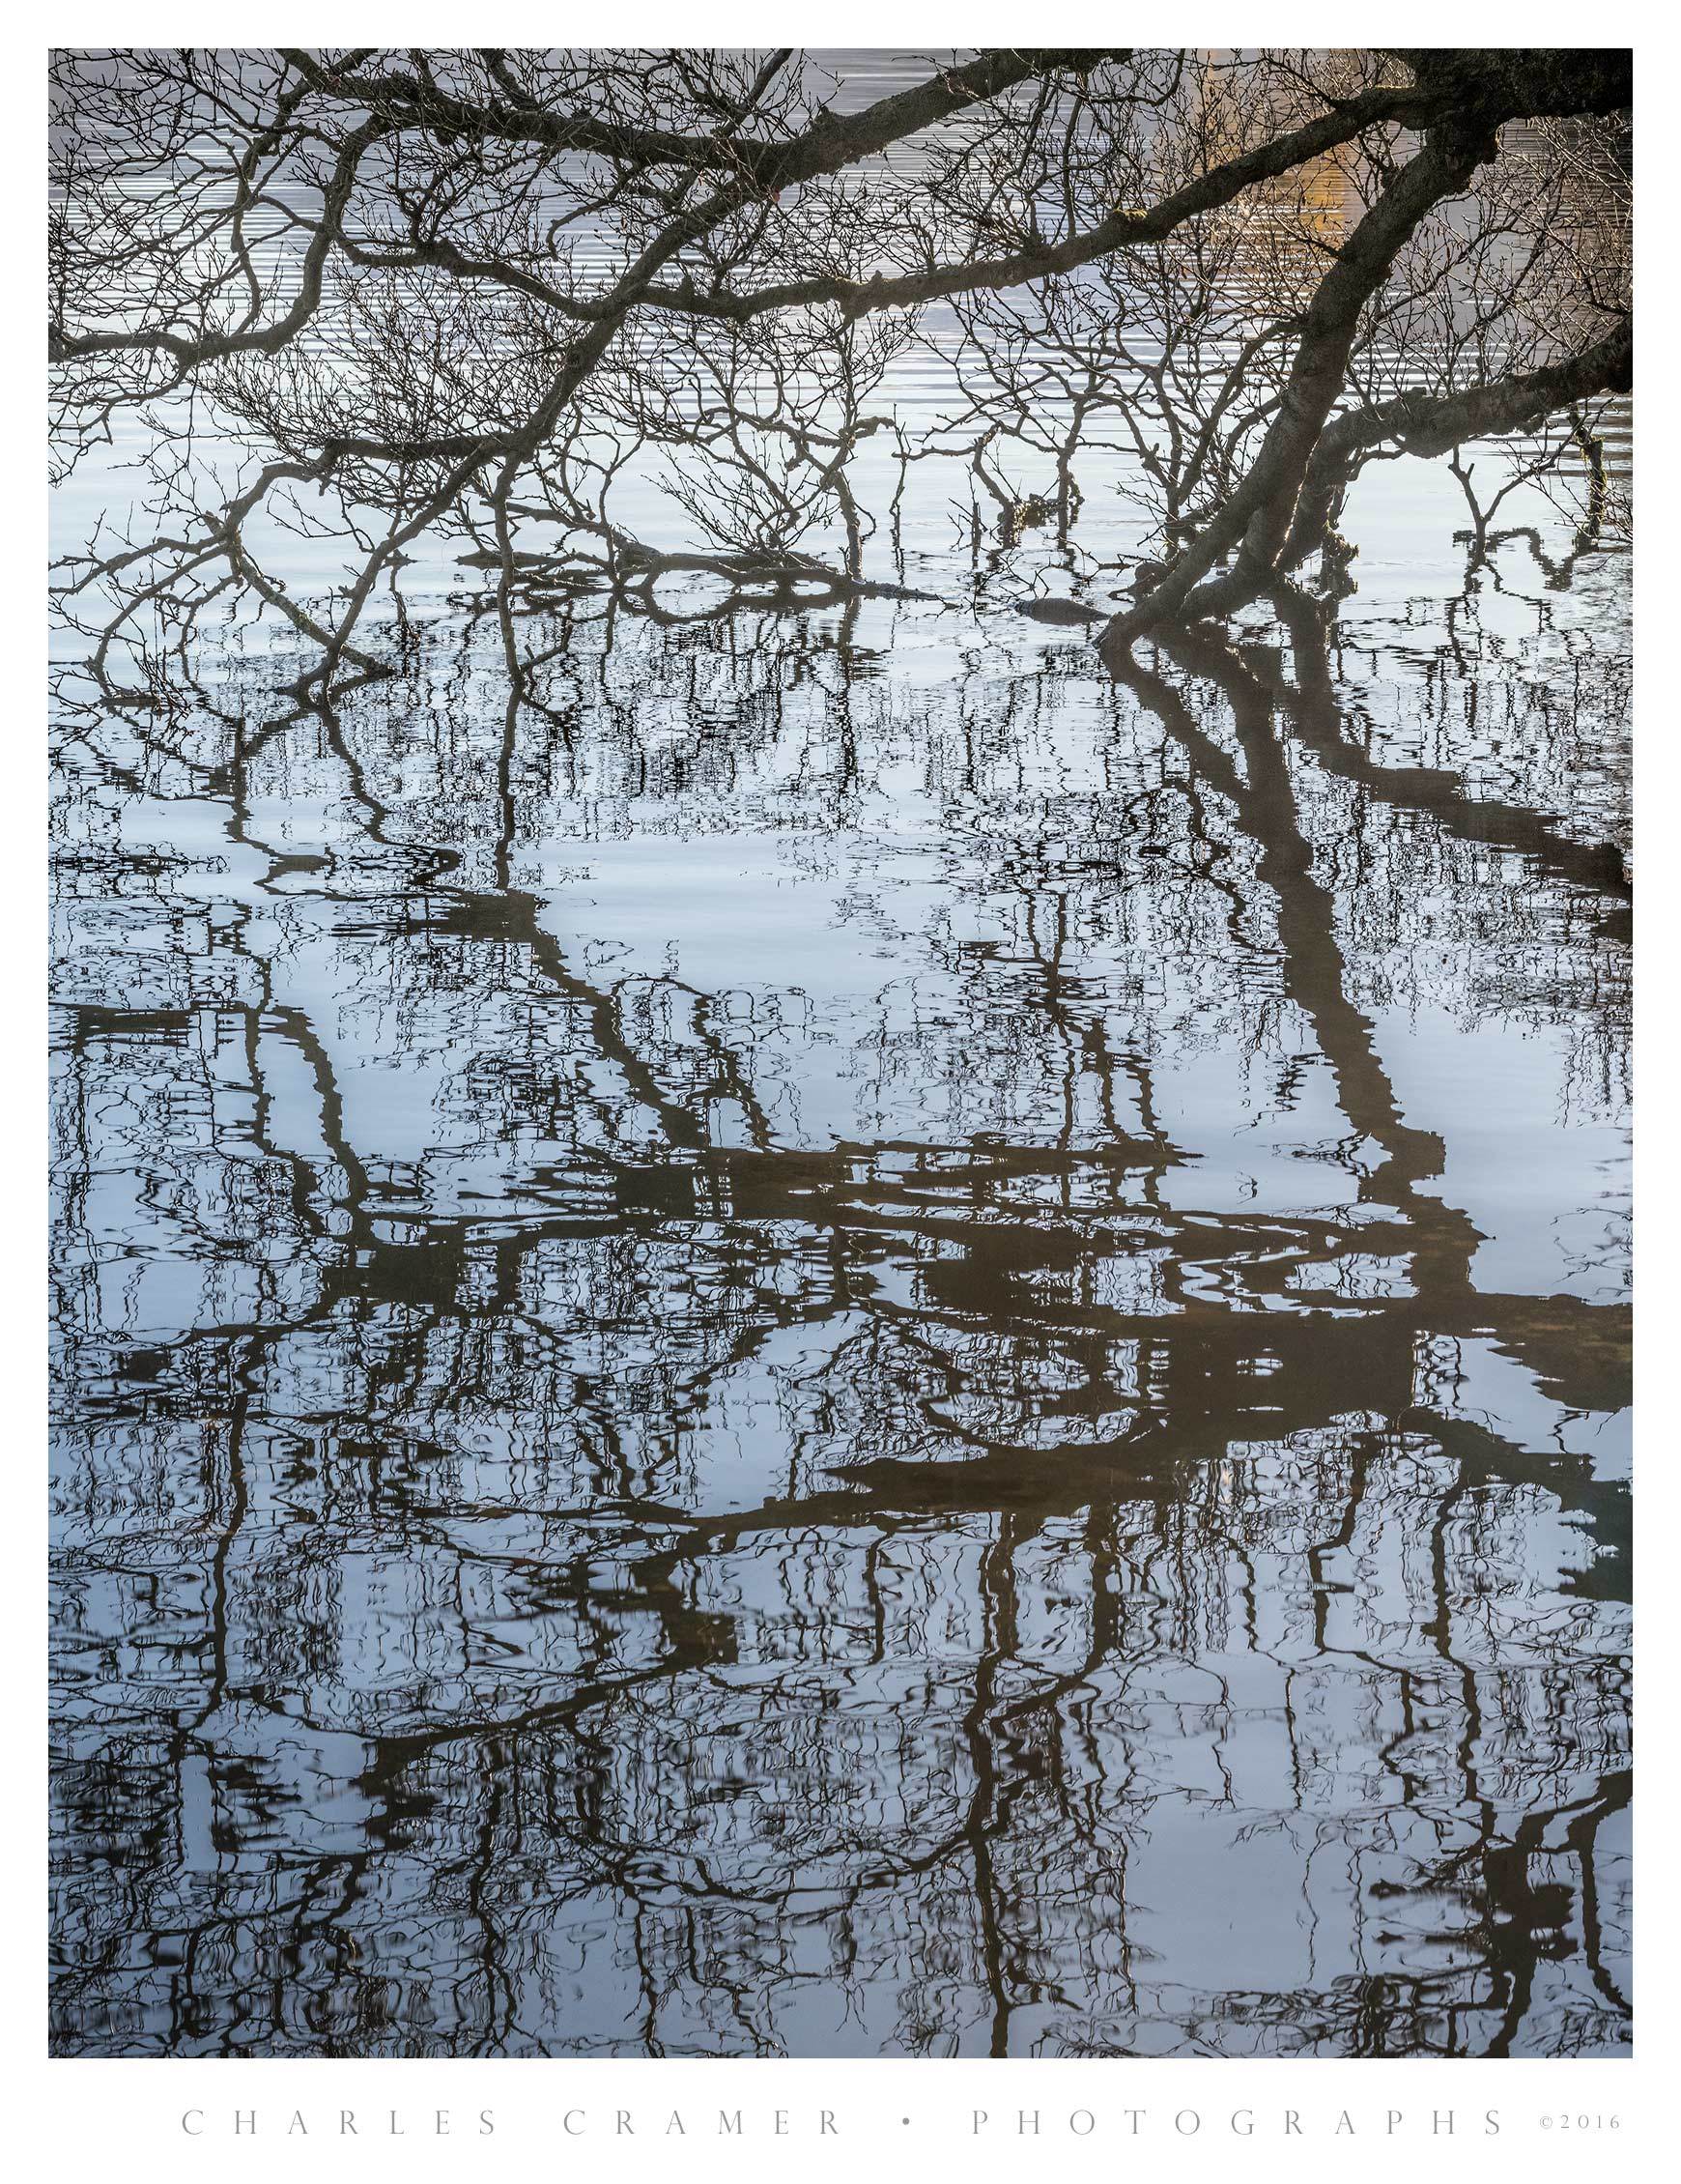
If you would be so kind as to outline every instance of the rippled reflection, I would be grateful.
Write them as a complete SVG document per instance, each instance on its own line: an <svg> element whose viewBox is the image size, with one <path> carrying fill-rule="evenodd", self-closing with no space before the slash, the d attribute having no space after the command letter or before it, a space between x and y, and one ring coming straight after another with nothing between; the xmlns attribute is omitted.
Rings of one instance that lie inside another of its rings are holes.
<svg viewBox="0 0 1681 2184"><path fill-rule="evenodd" d="M1456 601L1337 634L1295 597L1257 645L1183 639L1115 682L1089 647L904 605L663 625L567 618L541 701L509 708L493 630L418 648L412 675L275 720L272 663L230 661L193 724L72 723L59 798L56 2046L66 2053L1522 2054L1615 2052L1627 2042L1625 1330L1619 1226L1624 991L1620 650L1581 629L1489 641Z"/></svg>

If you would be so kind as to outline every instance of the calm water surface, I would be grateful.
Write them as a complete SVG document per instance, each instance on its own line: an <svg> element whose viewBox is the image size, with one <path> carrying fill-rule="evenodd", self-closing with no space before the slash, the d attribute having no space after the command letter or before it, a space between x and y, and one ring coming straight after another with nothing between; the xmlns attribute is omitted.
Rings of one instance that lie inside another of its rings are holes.
<svg viewBox="0 0 1681 2184"><path fill-rule="evenodd" d="M1520 540L1467 592L1439 485L1401 464L1351 509L1361 585L1325 642L1304 616L1153 651L1117 682L1085 640L1009 613L1012 578L974 612L955 559L928 587L960 603L653 622L579 610L538 705L509 713L494 626L437 607L406 675L299 716L272 695L287 661L230 651L208 678L222 720L71 723L57 793L55 2046L74 2054L1591 2055L1627 2045L1626 971L1624 564L1599 553L1551 577Z"/></svg>

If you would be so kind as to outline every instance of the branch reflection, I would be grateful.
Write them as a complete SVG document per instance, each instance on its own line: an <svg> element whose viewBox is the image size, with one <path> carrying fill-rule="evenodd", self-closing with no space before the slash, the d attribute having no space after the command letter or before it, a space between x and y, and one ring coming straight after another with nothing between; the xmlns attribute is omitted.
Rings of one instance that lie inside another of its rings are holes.
<svg viewBox="0 0 1681 2184"><path fill-rule="evenodd" d="M1320 604L1285 592L1269 647L1187 631L1111 679L1090 647L952 646L948 671L886 672L914 602L850 603L843 618L602 622L557 608L550 669L507 695L497 630L419 652L408 674L257 724L220 688L221 749L115 718L76 722L65 755L60 1075L56 2047L67 2054L1590 2054L1626 2043L1627 1500L1610 1450L1626 1393L1626 1309L1593 1239L1610 1202L1555 1210L1547 1271L1524 1281L1454 1159L1476 1112L1394 1077L1393 1017L1554 1049L1576 1122L1615 1116L1626 1035L1621 859L1567 821L1619 701L1610 673L1577 677L1574 709L1446 641L1424 678L1362 674ZM1475 707L1518 709L1523 734L1487 733Z"/></svg>

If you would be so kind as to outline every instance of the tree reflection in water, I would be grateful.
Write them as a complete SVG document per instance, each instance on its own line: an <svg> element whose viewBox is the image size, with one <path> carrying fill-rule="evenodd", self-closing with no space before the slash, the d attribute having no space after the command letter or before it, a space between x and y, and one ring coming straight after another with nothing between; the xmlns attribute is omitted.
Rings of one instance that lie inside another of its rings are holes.
<svg viewBox="0 0 1681 2184"><path fill-rule="evenodd" d="M1559 1055L1562 1142L1616 1115L1626 1007L1614 820L1623 709L1616 660L1553 631L1493 645L1467 597L1364 647L1291 592L1257 644L1183 634L1112 679L1094 651L889 601L800 618L627 623L561 611L549 682L509 704L494 627L413 647L410 674L264 724L236 660L192 726L74 719L64 753L60 934L56 2046L62 2053L1595 2054L1626 2044L1627 1500L1610 1449L1625 1395L1625 1320L1606 1219L1458 1079L1392 1076L1405 1053ZM1483 1200L1544 1245L1516 1275ZM1460 1207L1458 1133L1499 1187Z"/></svg>

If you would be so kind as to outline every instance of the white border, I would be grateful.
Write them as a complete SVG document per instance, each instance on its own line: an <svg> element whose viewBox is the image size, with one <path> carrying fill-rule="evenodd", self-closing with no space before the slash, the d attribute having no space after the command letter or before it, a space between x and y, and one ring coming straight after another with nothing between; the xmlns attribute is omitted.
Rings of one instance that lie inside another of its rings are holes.
<svg viewBox="0 0 1681 2184"><path fill-rule="evenodd" d="M1290 2062L258 2062L46 2060L44 2024L44 1073L39 1046L45 934L43 838L45 788L40 664L45 516L39 463L45 46L53 43L259 43L268 27L206 6L71 5L39 12L9 42L14 95L0 152L13 214L10 338L0 350L12 486L1 547L13 678L0 856L5 1016L13 1065L0 1076L0 1143L11 1157L0 1304L13 1477L3 1659L12 1708L0 1851L13 1940L0 2021L0 2059L12 2087L0 2110L0 2150L24 2176L300 2176L311 2161L357 2177L529 2170L534 2157L580 2177L855 2175L916 2178L935 2165L1013 2180L1041 2164L1079 2177L1143 2167L1279 2179L1439 2170L1489 2179L1559 2175L1654 2158L1669 2137L1676 1886L1668 1846L1678 1784L1664 1705L1681 1668L1667 1546L1677 1534L1669 1418L1677 1281L1667 1261L1678 1164L1665 1114L1677 1070L1678 768L1669 647L1678 614L1677 429L1667 396L1677 342L1673 235L1681 217L1666 97L1676 80L1677 40L1653 8L1269 6L1164 9L1177 42L1197 43L1634 43L1642 133L1637 131L1640 420L1637 578L1637 870L1639 887L1637 1460L1638 1530L1636 2056L1633 2061ZM618 43L770 44L800 29L811 43L926 49L1019 41L1021 9L858 3L843 8L620 5L611 21ZM285 33L303 42L461 43L460 12L416 4L290 9ZM1110 3L1033 10L1033 36L1093 43L1145 28ZM507 44L563 42L574 25L546 9L491 5L472 18ZM1539 2121L1560 2115L1618 2115L1619 2127L1586 2135ZM716 2134L719 2109L743 2112L741 2139ZM234 2112L255 2110L257 2136L233 2133ZM1040 2112L1038 2137L1016 2132L1019 2110ZM637 2117L636 2138L613 2136L618 2109ZM339 2110L357 2113L358 2137L337 2135ZM1075 2111L1093 2114L1087 2137L1067 2128ZM817 2135L821 2110L834 2112L837 2136ZM1252 2111L1252 2137L1231 2128Z"/></svg>

